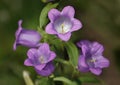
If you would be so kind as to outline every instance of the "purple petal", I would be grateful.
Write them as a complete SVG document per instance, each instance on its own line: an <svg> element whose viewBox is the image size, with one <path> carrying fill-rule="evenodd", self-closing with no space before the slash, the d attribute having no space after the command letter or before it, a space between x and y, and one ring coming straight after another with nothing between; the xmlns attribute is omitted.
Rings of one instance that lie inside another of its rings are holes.
<svg viewBox="0 0 120 85"><path fill-rule="evenodd" d="M35 69L40 71L47 65L45 64L38 64L40 65L36 65L35 68Z"/></svg>
<svg viewBox="0 0 120 85"><path fill-rule="evenodd" d="M33 60L35 56L36 54L37 56L37 49L32 48L28 50L27 54L28 58L32 59Z"/></svg>
<svg viewBox="0 0 120 85"><path fill-rule="evenodd" d="M51 9L48 14L48 16L51 22L54 22L56 18L60 16L60 12L56 9Z"/></svg>
<svg viewBox="0 0 120 85"><path fill-rule="evenodd" d="M41 70L36 69L36 72L42 76L47 76L51 75L54 70L55 69L53 64L51 62L49 63Z"/></svg>
<svg viewBox="0 0 120 85"><path fill-rule="evenodd" d="M81 27L82 29L82 23L77 19L73 19L72 23L73 21L73 26L71 30L71 32L74 31L76 31L80 29Z"/></svg>
<svg viewBox="0 0 120 85"><path fill-rule="evenodd" d="M56 34L56 32L52 23L49 23L46 27L45 31L49 34Z"/></svg>
<svg viewBox="0 0 120 85"><path fill-rule="evenodd" d="M47 43L43 43L38 49L38 54L41 55L41 54L45 55L49 55L50 51L49 45Z"/></svg>
<svg viewBox="0 0 120 85"><path fill-rule="evenodd" d="M19 20L18 23L18 29L15 34L15 35L17 39L19 35L22 30L22 20Z"/></svg>
<svg viewBox="0 0 120 85"><path fill-rule="evenodd" d="M29 66L33 66L33 64L30 59L26 59L24 62L24 65Z"/></svg>
<svg viewBox="0 0 120 85"><path fill-rule="evenodd" d="M78 65L78 69L83 72L85 72L89 71L88 64L87 66L85 58L82 54L79 58Z"/></svg>
<svg viewBox="0 0 120 85"><path fill-rule="evenodd" d="M36 31L32 30L22 30L21 34L20 35L18 41L19 39L18 43L21 45L27 46L30 47L36 47L38 45L41 38L40 34Z"/></svg>
<svg viewBox="0 0 120 85"><path fill-rule="evenodd" d="M108 59L104 58L103 56L99 56L98 58L97 56L97 61L95 63L95 67L103 68L108 67L109 67L110 63Z"/></svg>
<svg viewBox="0 0 120 85"><path fill-rule="evenodd" d="M78 41L77 46L81 48L83 56L84 55L85 57L86 53L88 53L90 50L90 44L92 43L86 40L83 40L79 42Z"/></svg>
<svg viewBox="0 0 120 85"><path fill-rule="evenodd" d="M22 25L21 27L22 23L22 20L19 20L18 23L18 28L15 34L16 39L13 45L13 50L16 50L16 48L18 44L17 43L19 36L22 31Z"/></svg>
<svg viewBox="0 0 120 85"><path fill-rule="evenodd" d="M103 71L99 68L90 68L90 70L93 74L98 75L100 75L102 72Z"/></svg>
<svg viewBox="0 0 120 85"><path fill-rule="evenodd" d="M58 34L58 36L61 40L66 41L68 41L70 39L71 35L71 33L69 32L65 34Z"/></svg>
<svg viewBox="0 0 120 85"><path fill-rule="evenodd" d="M48 62L53 60L56 56L56 54L55 53L51 51L50 53L50 57L48 61Z"/></svg>
<svg viewBox="0 0 120 85"><path fill-rule="evenodd" d="M100 44L97 42L94 42L93 41L91 50L92 54L97 55L103 54L101 53L104 51L104 47Z"/></svg>
<svg viewBox="0 0 120 85"><path fill-rule="evenodd" d="M73 7L71 6L67 6L65 7L64 7L61 13L61 15L70 16L68 17L73 18L75 13L75 11Z"/></svg>

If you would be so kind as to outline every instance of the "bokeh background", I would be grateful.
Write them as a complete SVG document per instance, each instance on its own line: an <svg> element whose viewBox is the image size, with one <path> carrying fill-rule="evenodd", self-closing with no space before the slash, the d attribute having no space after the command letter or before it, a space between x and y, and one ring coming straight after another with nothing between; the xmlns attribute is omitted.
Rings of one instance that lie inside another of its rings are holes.
<svg viewBox="0 0 120 85"><path fill-rule="evenodd" d="M81 20L83 24L83 29L73 33L72 40L76 41L78 40L87 39L93 41L97 41L104 45L105 48L104 55L105 56L109 59L111 63L109 68L103 70L102 76L98 76L105 82L106 85L119 85L120 83L120 0L62 0L57 8L61 9L65 6L67 5L71 5L75 7L76 12L76 16L75 17ZM31 67L27 67L23 65L23 63L26 58L26 51L29 49L21 46L16 49L18 50L14 52L12 48L15 38L15 30L16 32L18 26L17 25L18 20L21 19L23 20L23 26L24 28L35 29L36 31L38 24L39 26L39 16L42 9L46 4L41 2L40 0L0 0L0 85L25 85L22 75L23 70L28 70L33 74L31 74L33 81L36 76L36 74L33 69L31 71ZM85 85L89 85L91 84L87 84Z"/></svg>

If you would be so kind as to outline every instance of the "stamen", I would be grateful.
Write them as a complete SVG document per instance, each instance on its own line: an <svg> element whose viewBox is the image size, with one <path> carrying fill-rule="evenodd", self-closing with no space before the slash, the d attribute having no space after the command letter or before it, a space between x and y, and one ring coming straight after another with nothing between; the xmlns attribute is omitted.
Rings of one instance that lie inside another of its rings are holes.
<svg viewBox="0 0 120 85"><path fill-rule="evenodd" d="M90 62L96 62L96 59L91 59Z"/></svg>
<svg viewBox="0 0 120 85"><path fill-rule="evenodd" d="M64 24L61 24L62 32L63 34L64 32Z"/></svg>
<svg viewBox="0 0 120 85"><path fill-rule="evenodd" d="M45 57L41 56L39 58L40 63L44 63L44 58Z"/></svg>

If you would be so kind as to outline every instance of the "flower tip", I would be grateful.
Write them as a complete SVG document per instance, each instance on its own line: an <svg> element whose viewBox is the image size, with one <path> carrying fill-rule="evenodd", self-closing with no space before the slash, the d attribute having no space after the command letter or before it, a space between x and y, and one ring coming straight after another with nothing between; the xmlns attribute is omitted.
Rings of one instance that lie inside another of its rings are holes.
<svg viewBox="0 0 120 85"><path fill-rule="evenodd" d="M18 26L21 27L23 20L21 18L18 22Z"/></svg>
<svg viewBox="0 0 120 85"><path fill-rule="evenodd" d="M16 51L16 41L13 45L13 50Z"/></svg>

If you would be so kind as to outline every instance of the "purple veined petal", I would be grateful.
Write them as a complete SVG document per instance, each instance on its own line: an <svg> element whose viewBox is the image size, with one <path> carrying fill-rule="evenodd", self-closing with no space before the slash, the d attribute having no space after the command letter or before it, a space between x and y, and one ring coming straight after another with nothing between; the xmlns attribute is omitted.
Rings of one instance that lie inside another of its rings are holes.
<svg viewBox="0 0 120 85"><path fill-rule="evenodd" d="M60 12L56 9L51 9L48 14L48 16L51 22L54 22L56 18L60 16Z"/></svg>
<svg viewBox="0 0 120 85"><path fill-rule="evenodd" d="M31 60L29 59L27 59L24 61L24 65L29 66L33 66L33 64Z"/></svg>
<svg viewBox="0 0 120 85"><path fill-rule="evenodd" d="M90 68L90 70L93 74L98 75L100 75L102 72L103 71L99 68Z"/></svg>
<svg viewBox="0 0 120 85"><path fill-rule="evenodd" d="M52 74L55 68L54 67L53 63L51 62L47 63L47 65L41 70L35 69L38 74L42 76L48 76Z"/></svg>
<svg viewBox="0 0 120 85"><path fill-rule="evenodd" d="M52 23L49 23L46 27L45 31L49 34L56 34L56 29L55 31L54 27Z"/></svg>
<svg viewBox="0 0 120 85"><path fill-rule="evenodd" d="M18 28L16 32L15 31L15 35L16 39L13 45L13 50L15 51L17 46L18 46L17 42L18 42L17 38L18 39L20 34L22 31L22 25L21 27L22 23L22 20L19 20L18 23Z"/></svg>
<svg viewBox="0 0 120 85"><path fill-rule="evenodd" d="M109 67L110 63L108 59L103 57L104 56L100 56L96 58L95 67L102 68Z"/></svg>
<svg viewBox="0 0 120 85"><path fill-rule="evenodd" d="M50 50L49 45L47 43L43 43L38 49L38 54L41 55L41 54L49 56Z"/></svg>
<svg viewBox="0 0 120 85"><path fill-rule="evenodd" d="M94 42L93 41L91 50L92 54L97 55L102 55L103 50L104 52L104 47L100 44L98 42Z"/></svg>
<svg viewBox="0 0 120 85"><path fill-rule="evenodd" d="M69 32L65 34L58 34L58 36L61 40L66 41L68 41L70 39L71 35L71 33Z"/></svg>
<svg viewBox="0 0 120 85"><path fill-rule="evenodd" d="M40 34L36 31L32 30L27 30L23 29L21 25L22 25L22 20L19 20L18 23L18 29L15 34L16 39L13 46L13 50L16 50L16 47L19 45L21 45L29 47L37 47L41 38Z"/></svg>
<svg viewBox="0 0 120 85"><path fill-rule="evenodd" d="M71 31L76 31L82 28L82 24L79 20L74 18L72 21L73 25L72 29L69 31L73 32Z"/></svg>
<svg viewBox="0 0 120 85"><path fill-rule="evenodd" d="M40 71L47 65L45 64L38 64L40 65L35 65L35 69Z"/></svg>
<svg viewBox="0 0 120 85"><path fill-rule="evenodd" d="M37 57L37 49L33 48L32 48L28 50L27 54L28 58L29 58L33 60L36 54Z"/></svg>
<svg viewBox="0 0 120 85"><path fill-rule="evenodd" d="M87 54L89 50L90 52L90 44L92 43L87 40L83 40L79 42L78 41L77 46L81 48L82 52L82 53L85 57L86 54L86 52Z"/></svg>
<svg viewBox="0 0 120 85"><path fill-rule="evenodd" d="M15 34L15 35L17 39L19 35L22 30L22 22L24 21L20 20L18 22L18 29Z"/></svg>
<svg viewBox="0 0 120 85"><path fill-rule="evenodd" d="M89 49L91 42L87 40L82 40L78 42L77 45L77 46L81 48L82 45L84 45L88 47Z"/></svg>
<svg viewBox="0 0 120 85"><path fill-rule="evenodd" d="M24 30L24 28L19 36L18 40L18 44L30 47L36 47L38 45L41 38L40 34L36 31L32 30Z"/></svg>
<svg viewBox="0 0 120 85"><path fill-rule="evenodd" d="M71 6L67 6L65 7L64 7L61 13L61 15L70 16L68 17L73 18L75 13L75 11L73 7Z"/></svg>
<svg viewBox="0 0 120 85"><path fill-rule="evenodd" d="M86 63L85 56L81 55L79 58L78 65L78 69L83 72L88 72L89 70L88 65Z"/></svg>
<svg viewBox="0 0 120 85"><path fill-rule="evenodd" d="M51 51L50 54L50 56L48 62L53 60L54 58L55 60L56 54L55 53Z"/></svg>

